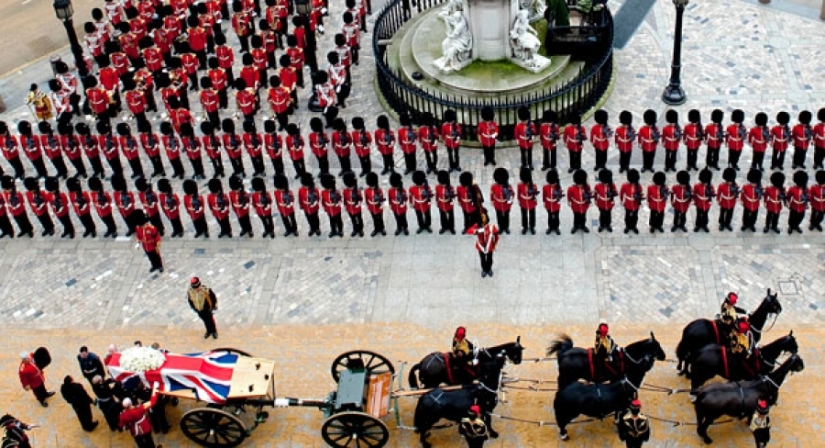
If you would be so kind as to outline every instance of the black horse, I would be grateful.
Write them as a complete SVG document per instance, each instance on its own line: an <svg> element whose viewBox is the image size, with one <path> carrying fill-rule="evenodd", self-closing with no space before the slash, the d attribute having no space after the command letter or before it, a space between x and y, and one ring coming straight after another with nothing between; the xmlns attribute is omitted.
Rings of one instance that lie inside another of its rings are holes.
<svg viewBox="0 0 825 448"><path fill-rule="evenodd" d="M712 440L707 434L707 429L715 420L723 415L727 415L735 418L752 417L759 400L765 400L771 405L777 401L780 388L789 372L800 372L805 368L802 358L795 354L791 356L779 367L769 374L753 381L737 382L713 383L701 388L698 392L694 404L697 420L697 432L706 444L711 444Z"/></svg>
<svg viewBox="0 0 825 448"><path fill-rule="evenodd" d="M681 375L688 371L688 360L691 354L709 344L725 345L727 341L727 334L725 334L730 328L719 319L712 320L706 319L697 319L686 326L683 331L682 338L677 346L676 353L679 361L677 367ZM778 293L770 294L772 290L768 289L766 296L754 312L747 317L754 336L754 342L758 342L761 338L761 332L770 314L781 314L782 307L777 298Z"/></svg>
<svg viewBox="0 0 825 448"><path fill-rule="evenodd" d="M560 439L565 440L570 439L565 427L577 417L582 414L600 419L611 414L617 415L628 407L631 400L635 398L647 372L653 367L655 360L653 356L645 355L640 361L638 369L629 370L624 378L605 384L598 383L590 384L575 382L557 392L553 403L556 421L560 432Z"/></svg>
<svg viewBox="0 0 825 448"><path fill-rule="evenodd" d="M456 422L467 416L470 405L477 404L481 410L481 417L485 422L491 437L498 438L498 433L493 429L490 414L497 406L497 393L501 371L505 363L505 356L500 354L493 357L490 363L491 368L485 371L478 379L478 384L467 385L459 390L446 391L437 387L419 398L414 415L414 425L419 435L422 446L426 448L432 447L430 443L426 440L430 431L441 418Z"/></svg>
<svg viewBox="0 0 825 448"><path fill-rule="evenodd" d="M450 354L439 352L433 352L426 356L418 363L411 367L408 377L411 389L419 389L419 382L426 388L433 388L443 384L450 385L468 383L475 379L473 375L460 371L466 367L450 365L452 372L448 372L447 363L444 357ZM521 363L524 348L520 343L520 335L516 341L491 347L477 349L475 356L478 362L479 377L484 375L484 370L495 367L495 358L502 352L510 362L517 365Z"/></svg>
<svg viewBox="0 0 825 448"><path fill-rule="evenodd" d="M635 342L620 350L609 368L594 365L599 362L589 354L587 349L573 347L573 342L569 336L564 335L551 343L547 350L547 357L557 353L558 371L558 384L561 389L581 378L593 382L603 382L616 380L624 376L627 370L638 366L642 357L649 356L661 361L667 356L651 331L650 338Z"/></svg>
<svg viewBox="0 0 825 448"><path fill-rule="evenodd" d="M691 391L694 392L708 380L717 375L732 381L750 380L770 372L776 367L776 360L782 353L786 352L797 355L798 345L796 340L791 331L789 335L780 338L760 348L753 356L757 356L756 365L752 367L743 365L736 355L731 353L730 347L713 344L708 345L694 353L690 361L691 375Z"/></svg>

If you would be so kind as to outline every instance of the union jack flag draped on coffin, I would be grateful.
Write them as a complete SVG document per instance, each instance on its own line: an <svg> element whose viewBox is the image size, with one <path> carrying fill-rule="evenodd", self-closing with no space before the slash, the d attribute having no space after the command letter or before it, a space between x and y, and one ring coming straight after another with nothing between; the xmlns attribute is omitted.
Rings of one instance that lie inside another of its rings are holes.
<svg viewBox="0 0 825 448"><path fill-rule="evenodd" d="M181 354L164 353L165 361L159 369L136 373L127 371L120 366L120 353L113 354L107 365L110 373L115 380L122 382L134 377L140 378L143 383L149 387L155 382L159 382L159 390L169 392L184 390L193 390L198 400L210 403L222 404L227 401L233 371L239 355L223 351L209 351L198 353L179 355Z"/></svg>

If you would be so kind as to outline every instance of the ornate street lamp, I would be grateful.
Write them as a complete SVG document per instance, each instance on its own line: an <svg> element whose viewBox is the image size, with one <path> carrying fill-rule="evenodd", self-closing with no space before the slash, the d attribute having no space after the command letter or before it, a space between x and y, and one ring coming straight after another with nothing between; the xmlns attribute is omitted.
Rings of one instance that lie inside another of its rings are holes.
<svg viewBox="0 0 825 448"><path fill-rule="evenodd" d="M670 81L663 94L662 99L666 104L673 105L680 105L686 103L686 96L684 91L681 86L680 71L681 73L681 50L682 36L683 16L685 8L690 0L673 0L676 10L676 16L674 42Z"/></svg>
<svg viewBox="0 0 825 448"><path fill-rule="evenodd" d="M83 79L89 74L83 57L83 52L78 40L74 27L72 18L73 14L73 9L71 0L54 0L53 7L55 11L57 18L62 21L66 29L70 45L75 61L79 76Z"/></svg>

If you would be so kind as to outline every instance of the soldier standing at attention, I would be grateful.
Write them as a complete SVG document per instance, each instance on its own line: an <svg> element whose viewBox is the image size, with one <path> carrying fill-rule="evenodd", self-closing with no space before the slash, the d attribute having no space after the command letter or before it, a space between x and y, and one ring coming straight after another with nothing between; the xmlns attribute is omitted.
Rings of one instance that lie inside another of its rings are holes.
<svg viewBox="0 0 825 448"><path fill-rule="evenodd" d="M310 228L308 236L321 235L320 226L320 220L318 215L320 204L320 194L315 185L314 179L311 173L304 172L301 177L301 182L302 186L299 188L298 195L299 204L304 213Z"/></svg>
<svg viewBox="0 0 825 448"><path fill-rule="evenodd" d="M618 430L620 440L624 441L627 448L641 448L644 442L648 442L651 432L648 418L641 412L641 404L638 399L634 399L627 410L623 412L618 421Z"/></svg>
<svg viewBox="0 0 825 448"><path fill-rule="evenodd" d="M351 237L359 236L363 238L364 234L363 227L362 208L363 197L357 183L357 177L353 171L348 171L343 174L343 182L345 187L342 192L344 206L351 220L352 228Z"/></svg>
<svg viewBox="0 0 825 448"><path fill-rule="evenodd" d="M686 214L689 209L691 202L691 192L690 175L688 171L679 171L676 176L677 184L673 186L670 193L672 206L674 210L674 216L671 231L681 230L687 233L686 222Z"/></svg>
<svg viewBox="0 0 825 448"><path fill-rule="evenodd" d="M668 196L668 189L666 183L666 176L664 172L658 171L653 176L653 184L648 186L647 191L647 202L650 210L649 225L651 234L657 231L664 233L663 224L664 226L664 216L667 204Z"/></svg>
<svg viewBox="0 0 825 448"><path fill-rule="evenodd" d="M819 169L815 175L816 185L813 185L809 190L809 197L811 204L811 217L809 223L809 230L817 230L822 232L822 222L825 215L825 171Z"/></svg>
<svg viewBox="0 0 825 448"><path fill-rule="evenodd" d="M770 141L770 132L767 126L768 117L766 113L761 112L756 114L755 119L755 126L750 129L748 135L748 140L753 152L751 168L763 171L763 165L765 152Z"/></svg>
<svg viewBox="0 0 825 448"><path fill-rule="evenodd" d="M662 129L662 139L665 152L665 167L664 172L666 173L671 171L676 172L676 162L679 148L682 138L682 130L678 122L678 112L674 110L668 110L666 113L666 120L668 124Z"/></svg>
<svg viewBox="0 0 825 448"><path fill-rule="evenodd" d="M545 233L548 235L553 232L560 236L559 224L560 224L559 214L564 193L559 183L558 174L557 170L549 170L546 175L546 183L542 189L542 199L548 215L548 227Z"/></svg>
<svg viewBox="0 0 825 448"><path fill-rule="evenodd" d="M543 112L542 123L539 128L540 143L542 148L543 156L542 171L555 170L557 163L557 142L559 138L558 116L555 111L547 110Z"/></svg>
<svg viewBox="0 0 825 448"><path fill-rule="evenodd" d="M596 205L599 211L599 232L606 230L612 233L612 209L614 206L616 197L618 196L615 184L613 183L612 170L604 169L598 172L599 183L594 187L595 193L595 199Z"/></svg>
<svg viewBox="0 0 825 448"><path fill-rule="evenodd" d="M783 111L777 114L776 119L778 124L771 129L771 139L772 153L771 170L775 169L784 170L784 163L785 155L791 136L791 131L788 125L790 120L790 116L787 112Z"/></svg>
<svg viewBox="0 0 825 448"><path fill-rule="evenodd" d="M518 201L521 212L522 235L526 234L529 230L535 236L536 212L538 191L532 179L531 169L522 168L520 174L520 182L517 187Z"/></svg>
<svg viewBox="0 0 825 448"><path fill-rule="evenodd" d="M624 233L626 234L632 231L637 234L639 233L637 228L639 211L643 198L642 190L639 184L640 174L636 169L630 169L627 173L627 182L622 185L620 192L620 200L625 210L625 216L624 220L625 224Z"/></svg>
<svg viewBox="0 0 825 448"><path fill-rule="evenodd" d="M700 229L708 233L709 231L708 225L709 221L708 215L715 192L713 185L711 184L712 178L712 172L706 168L699 172L699 181L693 187L693 193L694 203L696 210L696 216L695 225L693 231L697 233Z"/></svg>
<svg viewBox="0 0 825 448"><path fill-rule="evenodd" d="M788 227L788 234L792 234L795 231L802 234L801 226L808 204L809 198L807 184L809 178L807 172L801 170L794 173L793 180L795 185L787 190L787 202L789 210Z"/></svg>
<svg viewBox="0 0 825 448"><path fill-rule="evenodd" d="M754 232L756 231L755 227L758 215L761 199L763 194L761 186L762 172L756 169L751 169L747 176L748 183L742 186L741 201L743 212L742 231L750 230Z"/></svg>
<svg viewBox="0 0 825 448"><path fill-rule="evenodd" d="M581 169L581 155L583 148L583 142L587 139L586 130L581 124L581 116L575 113L571 118L571 123L564 128L563 138L568 150L569 158L569 166L568 173L572 173Z"/></svg>
<svg viewBox="0 0 825 448"><path fill-rule="evenodd" d="M425 231L432 233L431 225L432 221L431 216L431 203L434 195L428 183L426 175L423 171L416 171L412 176L414 185L409 188L409 200L410 204L414 210L416 215L418 226L417 234L419 234Z"/></svg>
<svg viewBox="0 0 825 448"><path fill-rule="evenodd" d="M484 421L480 416L480 407L477 405L472 405L469 410L467 417L462 418L459 428L459 434L464 437L468 445L468 448L479 448L483 447L484 443L489 437L487 427Z"/></svg>
<svg viewBox="0 0 825 448"><path fill-rule="evenodd" d="M727 230L732 231L731 223L734 211L739 194L739 188L736 182L736 170L732 168L728 168L723 171L723 181L717 188L717 200L720 206L719 223L719 231Z"/></svg>
<svg viewBox="0 0 825 448"><path fill-rule="evenodd" d="M510 212L515 196L512 188L509 182L509 172L504 168L496 168L493 175L495 183L491 187L491 192L490 196L496 213L497 222L501 232L509 234L509 218Z"/></svg>
<svg viewBox="0 0 825 448"><path fill-rule="evenodd" d="M591 202L592 197L589 186L587 182L587 173L582 170L577 170L573 176L574 184L569 187L567 193L567 198L574 215L574 223L570 234L575 234L577 230L581 230L586 233L590 233L586 223L586 214Z"/></svg>
<svg viewBox="0 0 825 448"><path fill-rule="evenodd" d="M687 171L694 170L699 171L697 165L698 155L698 151L703 141L703 128L701 122L701 115L698 110L693 109L688 112L688 119L689 123L685 126L682 134L682 138L687 150Z"/></svg>
<svg viewBox="0 0 825 448"><path fill-rule="evenodd" d="M378 174L371 172L366 175L366 182L368 186L364 191L364 200L373 221L373 230L370 237L374 237L378 234L386 235L383 216L383 203L385 200L382 190L379 185Z"/></svg>
<svg viewBox="0 0 825 448"><path fill-rule="evenodd" d="M137 225L136 230L136 239L141 245L145 253L151 264L150 273L158 270L161 274L164 271L162 259L160 253L160 249L161 237L158 231L149 221L145 214L142 210L137 210L133 212L134 218L133 218Z"/></svg>
<svg viewBox="0 0 825 448"><path fill-rule="evenodd" d="M395 235L399 236L403 231L404 235L409 235L408 227L408 223L406 215L407 209L407 195L403 185L403 181L402 176L398 173L393 172L390 176L389 182L391 186L388 190L387 194L391 210L396 220L396 228Z"/></svg>
<svg viewBox="0 0 825 448"><path fill-rule="evenodd" d="M758 400L756 410L751 418L751 421L749 427L753 434L756 445L756 448L765 448L770 440L771 417L768 415L769 409L767 402L764 400Z"/></svg>
<svg viewBox="0 0 825 448"><path fill-rule="evenodd" d="M537 131L535 124L530 119L530 112L528 108L523 106L518 109L518 113L519 123L515 124L514 135L520 150L521 158L521 168L533 169L532 156L532 152L534 141Z"/></svg>
<svg viewBox="0 0 825 448"><path fill-rule="evenodd" d="M491 165L496 166L495 149L498 133L499 132L498 125L495 120L495 115L493 109L486 105L481 111L481 116L482 120L478 125L478 138L483 148L484 156L484 166Z"/></svg>
<svg viewBox="0 0 825 448"><path fill-rule="evenodd" d="M733 123L728 126L726 130L726 143L728 147L728 167L732 168L739 172L738 165L747 135L747 130L743 124L744 120L744 111L737 109L731 113L731 119Z"/></svg>
<svg viewBox="0 0 825 448"><path fill-rule="evenodd" d="M216 340L218 335L214 318L214 313L218 308L218 298L212 289L202 284L198 277L192 277L190 281L190 286L187 292L187 299L190 306L198 315L198 316L204 323L206 331L204 335L204 339L208 339L211 335Z"/></svg>
<svg viewBox="0 0 825 448"><path fill-rule="evenodd" d="M438 234L443 234L448 231L455 235L454 201L456 196L454 189L451 185L449 171L443 170L437 173L438 184L435 189L437 207L439 211L441 227Z"/></svg>
<svg viewBox="0 0 825 448"><path fill-rule="evenodd" d="M487 276L493 277L492 264L493 266L493 254L499 239L499 234L498 227L490 222L485 208L481 208L481 226L475 225L469 230L478 237L475 245L480 257L482 271L481 276L483 278Z"/></svg>
<svg viewBox="0 0 825 448"><path fill-rule="evenodd" d="M295 215L295 198L293 194L289 189L288 179L284 174L275 174L273 184L275 188L274 197L275 204L277 205L278 212L281 216L285 229L284 237L291 235L299 236Z"/></svg>
<svg viewBox="0 0 825 448"><path fill-rule="evenodd" d="M771 185L766 188L764 194L764 202L767 213L763 233L768 233L771 229L777 234L781 233L778 227L779 216L783 208L783 204L786 200L785 189L784 190L785 175L781 172L774 172L770 178Z"/></svg>
<svg viewBox="0 0 825 448"><path fill-rule="evenodd" d="M719 170L720 168L718 164L719 160L719 154L722 143L725 139L725 131L722 122L724 115L723 111L719 109L714 109L711 114L711 122L705 127L704 138L707 146L706 163L707 169L712 168Z"/></svg>
<svg viewBox="0 0 825 448"><path fill-rule="evenodd" d="M655 111L649 109L644 112L643 117L645 124L638 132L638 138L639 144L643 152L643 165L641 173L647 171L654 172L653 168L657 147L661 137L657 125L657 115Z"/></svg>
<svg viewBox="0 0 825 448"><path fill-rule="evenodd" d="M441 135L448 153L449 171L461 172L459 152L462 136L462 129L461 125L457 123L457 115L454 110L449 109L444 112L443 119L443 123L441 127Z"/></svg>
<svg viewBox="0 0 825 448"><path fill-rule="evenodd" d="M616 129L614 140L619 153L619 164L620 166L619 173L626 172L629 168L634 142L637 138L635 130L632 125L633 116L630 112L625 110L620 113L619 118L621 126Z"/></svg>
<svg viewBox="0 0 825 448"><path fill-rule="evenodd" d="M608 114L605 110L601 109L595 112L594 118L597 124L593 125L591 128L590 140L594 148L596 161L594 170L597 171L604 169L607 161L610 138L613 132L608 124Z"/></svg>

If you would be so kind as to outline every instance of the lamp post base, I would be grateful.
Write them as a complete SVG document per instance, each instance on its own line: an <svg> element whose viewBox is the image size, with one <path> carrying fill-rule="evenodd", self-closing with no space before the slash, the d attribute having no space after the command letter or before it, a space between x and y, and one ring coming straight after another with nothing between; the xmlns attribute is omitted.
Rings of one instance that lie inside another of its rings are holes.
<svg viewBox="0 0 825 448"><path fill-rule="evenodd" d="M684 104L686 101L686 95L684 91L680 85L668 85L662 95L663 102L669 105L675 106Z"/></svg>

